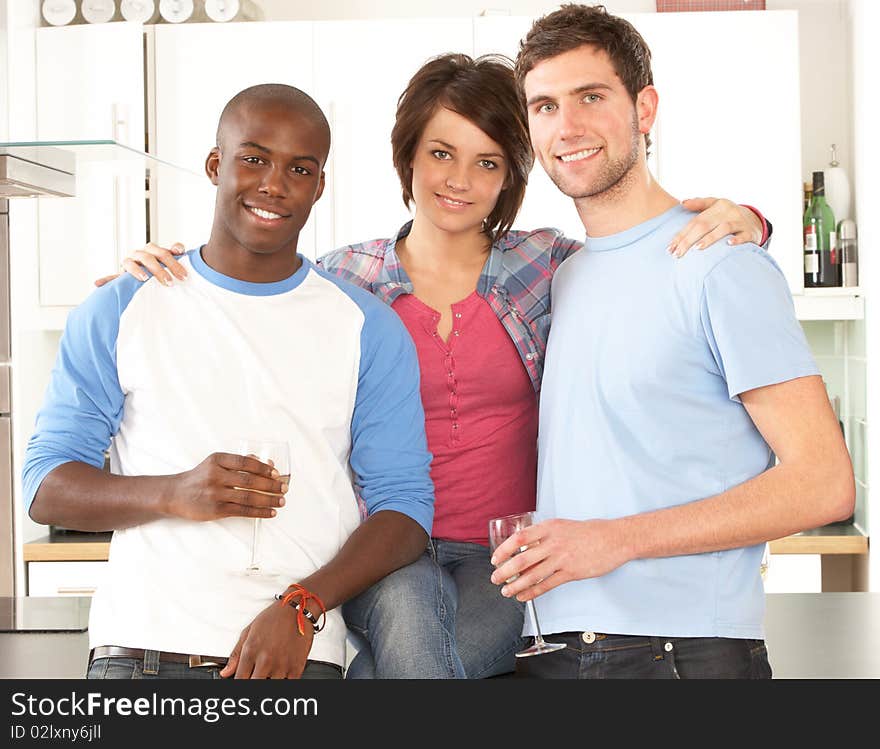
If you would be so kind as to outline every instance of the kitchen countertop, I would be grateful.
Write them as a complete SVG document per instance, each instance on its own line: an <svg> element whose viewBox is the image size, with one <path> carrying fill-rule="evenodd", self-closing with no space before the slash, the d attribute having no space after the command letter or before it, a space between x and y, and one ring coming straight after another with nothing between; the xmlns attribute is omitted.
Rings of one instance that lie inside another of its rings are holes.
<svg viewBox="0 0 880 749"><path fill-rule="evenodd" d="M880 679L880 593L845 592L841 593L784 593L768 594L765 622L766 640L775 679ZM0 678L81 678L85 672L88 650L88 639L84 616L91 599L83 597L0 599L0 615L4 626L0 628ZM14 620L24 623L25 631L7 631L18 628ZM18 616L10 618L10 612L18 612Z"/></svg>
<svg viewBox="0 0 880 749"><path fill-rule="evenodd" d="M775 678L798 679L880 679L880 593L856 592L824 592L820 593L779 593L766 595L765 638Z"/></svg>
<svg viewBox="0 0 880 749"><path fill-rule="evenodd" d="M857 526L850 524L846 525L836 524L805 531L770 542L770 551L774 554L867 554L869 539Z"/></svg>
<svg viewBox="0 0 880 749"><path fill-rule="evenodd" d="M20 598L0 597L0 679L30 678L83 678L87 667L88 655L88 616L90 597L24 597Z"/></svg>
<svg viewBox="0 0 880 749"><path fill-rule="evenodd" d="M25 562L38 561L104 561L108 560L111 532L100 533L67 532L62 534L48 535L27 543L23 544L23 557Z"/></svg>

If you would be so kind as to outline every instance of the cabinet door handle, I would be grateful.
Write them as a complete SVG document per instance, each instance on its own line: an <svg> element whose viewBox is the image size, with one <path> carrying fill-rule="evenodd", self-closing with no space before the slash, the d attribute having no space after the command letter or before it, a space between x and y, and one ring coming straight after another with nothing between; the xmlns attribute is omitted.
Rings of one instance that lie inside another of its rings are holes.
<svg viewBox="0 0 880 749"><path fill-rule="evenodd" d="M57 595L78 595L91 596L95 593L96 587L57 587Z"/></svg>

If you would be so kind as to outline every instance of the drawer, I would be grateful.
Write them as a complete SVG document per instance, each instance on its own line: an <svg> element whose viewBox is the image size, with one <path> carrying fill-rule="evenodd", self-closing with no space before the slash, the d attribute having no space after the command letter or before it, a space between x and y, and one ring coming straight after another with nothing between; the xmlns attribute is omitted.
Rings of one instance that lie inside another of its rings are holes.
<svg viewBox="0 0 880 749"><path fill-rule="evenodd" d="M96 561L61 561L57 562L28 562L28 596L91 596L107 572L107 563Z"/></svg>

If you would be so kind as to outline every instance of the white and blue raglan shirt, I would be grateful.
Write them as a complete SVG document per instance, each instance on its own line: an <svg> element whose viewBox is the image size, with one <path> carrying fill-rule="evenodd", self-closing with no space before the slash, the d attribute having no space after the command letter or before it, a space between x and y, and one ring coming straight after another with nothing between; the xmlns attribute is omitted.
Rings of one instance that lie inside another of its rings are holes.
<svg viewBox="0 0 880 749"><path fill-rule="evenodd" d="M285 588L330 561L360 522L358 493L368 513L391 509L413 518L430 534L433 503L416 353L410 336L394 311L368 293L317 268L305 258L295 275L275 283L250 283L227 277L209 268L195 249L182 258L189 279L167 288L154 279L141 283L128 274L97 290L70 315L42 409L26 451L22 483L28 510L44 476L62 463L77 461L100 467L109 444L112 472L123 475L169 475L191 470L213 452L235 452L239 438L286 439L290 442L292 477L284 508L262 523L261 551L265 565L281 573L267 579L239 574L248 565L254 520L238 517L205 522L163 518L113 532L107 578L92 598L89 647L108 645L220 656L229 655L243 630ZM328 613L326 627L314 640L309 659L344 664L345 626L338 608Z"/></svg>

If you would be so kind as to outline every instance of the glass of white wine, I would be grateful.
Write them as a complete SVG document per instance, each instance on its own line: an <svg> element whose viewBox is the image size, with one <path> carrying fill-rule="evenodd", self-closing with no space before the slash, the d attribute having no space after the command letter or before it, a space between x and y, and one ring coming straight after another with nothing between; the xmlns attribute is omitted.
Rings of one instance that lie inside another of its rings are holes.
<svg viewBox="0 0 880 749"><path fill-rule="evenodd" d="M510 536L534 523L534 512L524 512L489 520L489 545L492 552ZM548 643L543 639L538 622L534 601L533 599L526 602L526 608L535 632L535 636L533 645L514 654L518 657L525 657L553 652L567 647L564 643ZM525 551L528 547L520 547L519 552ZM511 582L517 577L515 576L505 582Z"/></svg>
<svg viewBox="0 0 880 749"><path fill-rule="evenodd" d="M238 444L238 450L239 454L253 457L274 467L280 475L277 480L290 486L290 450L289 443L285 441L241 439ZM279 572L267 568L262 560L261 545L261 518L254 518L252 536L250 562L241 573L249 576L276 577Z"/></svg>

